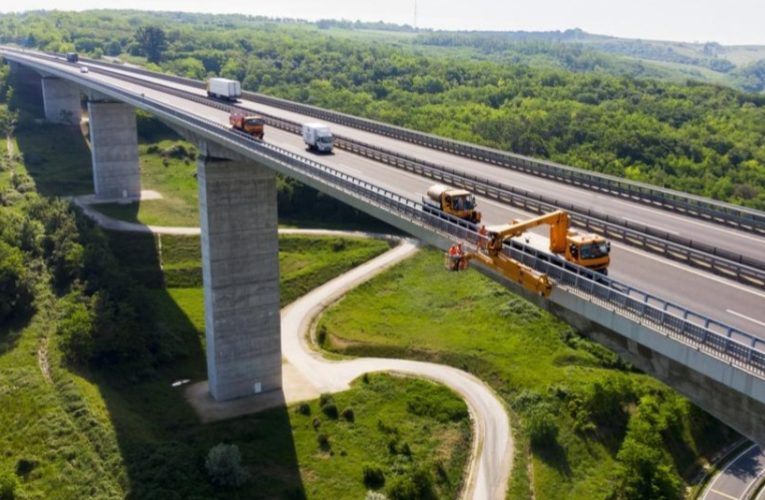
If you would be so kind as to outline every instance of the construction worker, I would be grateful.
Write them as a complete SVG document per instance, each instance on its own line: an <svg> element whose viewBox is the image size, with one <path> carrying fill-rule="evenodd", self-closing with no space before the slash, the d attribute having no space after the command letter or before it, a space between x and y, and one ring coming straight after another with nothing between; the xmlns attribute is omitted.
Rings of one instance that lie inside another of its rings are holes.
<svg viewBox="0 0 765 500"><path fill-rule="evenodd" d="M448 255L449 259L449 270L455 271L459 269L460 254L459 249L457 244L453 244L449 249Z"/></svg>
<svg viewBox="0 0 765 500"><path fill-rule="evenodd" d="M484 224L482 224L478 232L477 246L479 250L486 250L488 242L488 232Z"/></svg>
<svg viewBox="0 0 765 500"><path fill-rule="evenodd" d="M458 253L459 259L457 263L460 270L463 270L467 268L467 265L468 261L465 257L465 255L461 241L458 245Z"/></svg>

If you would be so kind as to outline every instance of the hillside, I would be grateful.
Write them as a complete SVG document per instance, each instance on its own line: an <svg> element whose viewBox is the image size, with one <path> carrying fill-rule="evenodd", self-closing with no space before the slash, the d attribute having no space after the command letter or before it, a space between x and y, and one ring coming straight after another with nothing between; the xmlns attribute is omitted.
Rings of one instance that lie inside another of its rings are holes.
<svg viewBox="0 0 765 500"><path fill-rule="evenodd" d="M164 13L143 14L129 11L95 11L77 14L58 12L0 16L0 42L11 42L55 52L75 50L94 56L115 56L159 70L199 79L219 75L240 80L245 88L449 137L671 188L764 210L765 204L765 96L690 81L682 84L596 72L579 73L557 69L537 69L524 64L474 60L458 53L438 54L413 48L405 41L414 34L375 31L375 37L336 35L313 24L269 20L240 16Z"/></svg>

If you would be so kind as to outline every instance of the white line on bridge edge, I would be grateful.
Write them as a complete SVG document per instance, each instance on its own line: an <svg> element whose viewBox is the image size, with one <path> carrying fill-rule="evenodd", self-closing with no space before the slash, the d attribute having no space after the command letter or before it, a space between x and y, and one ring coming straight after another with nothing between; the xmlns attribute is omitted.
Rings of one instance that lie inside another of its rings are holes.
<svg viewBox="0 0 765 500"><path fill-rule="evenodd" d="M726 312L759 325L765 327L765 322L763 322L745 315L737 312L730 309L726 309Z"/></svg>

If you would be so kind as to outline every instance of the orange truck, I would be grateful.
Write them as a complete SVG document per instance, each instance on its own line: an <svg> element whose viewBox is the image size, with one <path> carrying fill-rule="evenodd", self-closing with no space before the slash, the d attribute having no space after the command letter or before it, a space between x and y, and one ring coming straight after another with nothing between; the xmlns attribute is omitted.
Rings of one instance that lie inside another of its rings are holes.
<svg viewBox="0 0 765 500"><path fill-rule="evenodd" d="M265 121L263 117L255 115L246 115L237 111L235 111L230 114L229 120L230 124L234 129L242 131L258 139L262 140L264 136L264 127Z"/></svg>

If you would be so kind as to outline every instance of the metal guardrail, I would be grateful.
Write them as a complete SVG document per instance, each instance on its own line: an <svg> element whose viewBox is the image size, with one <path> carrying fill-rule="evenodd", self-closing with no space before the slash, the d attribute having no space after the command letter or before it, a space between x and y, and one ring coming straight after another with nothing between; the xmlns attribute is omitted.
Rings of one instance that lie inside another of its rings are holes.
<svg viewBox="0 0 765 500"><path fill-rule="evenodd" d="M551 277L558 286L598 306L617 311L621 315L651 328L658 333L727 361L757 376L765 377L765 341L752 335L589 270L572 264L554 255L546 254L515 240L502 249L507 255ZM93 87L101 87L101 93L121 96L129 102L140 102L143 108L160 115L173 117L188 127L196 128L223 145L230 145L234 151L245 150L281 165L286 170L314 180L366 203L396 214L402 219L447 238L476 242L478 236L470 224L451 218L438 217L423 210L419 203L317 162L276 146L256 140L246 134L234 131L223 125L174 108L158 101L97 83L82 81L78 83ZM79 75L67 74L68 78L78 80Z"/></svg>
<svg viewBox="0 0 765 500"><path fill-rule="evenodd" d="M338 134L336 145L351 152L458 187L465 188L482 195L534 213L547 213L560 208L569 211L573 224L669 258L746 284L765 289L765 262L653 229L642 225L619 220L611 216L515 188L489 179L470 175L460 171L393 152L346 137ZM269 125L300 134L301 124L265 113L261 113ZM233 109L250 110L188 93L182 90L170 89L189 98L226 111Z"/></svg>
<svg viewBox="0 0 765 500"><path fill-rule="evenodd" d="M572 224L683 263L765 290L765 262L654 229L644 225L629 222L601 213L530 192L488 179L391 151L337 134L336 146L368 158L458 187L468 189L476 193L534 213L546 213L563 208L571 215ZM228 112L235 108L249 113L249 109L207 98L179 89L99 68L95 71L112 75L117 74L121 78L148 86L161 87L162 91L181 96ZM270 126L300 134L301 124L260 111Z"/></svg>
<svg viewBox="0 0 765 500"><path fill-rule="evenodd" d="M528 157L486 147L454 140L321 108L245 90L242 95L253 101L386 136L392 138L484 162L532 175L635 201L758 234L765 235L765 212L734 205L651 185ZM84 62L167 80L198 88L205 88L204 82L178 76L155 72L136 67L83 58Z"/></svg>

